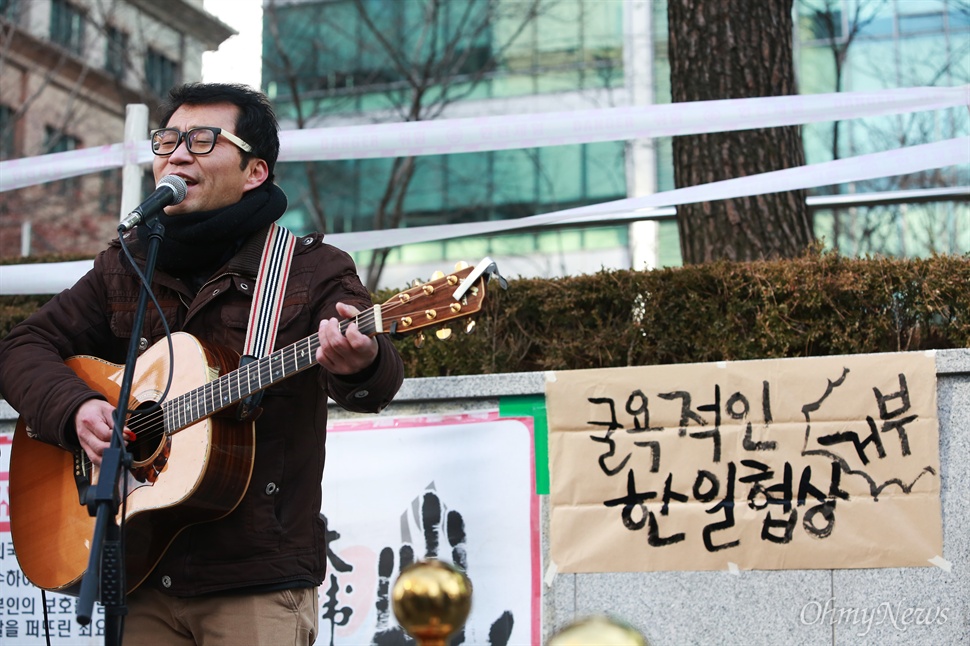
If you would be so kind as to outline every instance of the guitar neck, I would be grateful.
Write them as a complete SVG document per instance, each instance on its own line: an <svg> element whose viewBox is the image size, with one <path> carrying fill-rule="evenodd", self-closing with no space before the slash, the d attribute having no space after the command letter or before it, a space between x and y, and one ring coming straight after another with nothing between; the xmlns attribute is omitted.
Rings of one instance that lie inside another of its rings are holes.
<svg viewBox="0 0 970 646"><path fill-rule="evenodd" d="M254 394L309 368L316 364L316 351L319 346L318 336L314 334L223 375L197 388L176 397L162 404L166 430L171 433L191 425L239 402ZM360 332L372 336L383 332L381 320L381 305L375 305L373 309L352 318L340 321L340 330L345 333L351 323L357 323Z"/></svg>
<svg viewBox="0 0 970 646"><path fill-rule="evenodd" d="M395 335L409 334L430 326L465 317L479 311L485 295L485 281L496 276L504 288L506 283L498 274L494 262L488 257L473 267L467 266L423 284L419 284L351 318L340 321L340 329L344 333L353 322L363 334L370 336L390 332ZM171 433L191 425L239 402L254 394L314 365L319 342L317 335L313 335L244 365L201 386L163 403L166 432Z"/></svg>

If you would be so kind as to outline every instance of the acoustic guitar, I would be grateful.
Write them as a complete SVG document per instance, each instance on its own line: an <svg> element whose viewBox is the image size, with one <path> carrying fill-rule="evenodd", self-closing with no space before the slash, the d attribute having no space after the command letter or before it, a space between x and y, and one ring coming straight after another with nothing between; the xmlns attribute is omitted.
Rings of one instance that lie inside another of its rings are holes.
<svg viewBox="0 0 970 646"><path fill-rule="evenodd" d="M120 491L127 492L115 520L125 525L126 579L130 592L145 580L176 536L190 525L222 518L238 505L248 486L254 461L255 429L252 421L239 421L235 415L214 415L283 380L316 365L315 353L319 343L316 333L237 369L240 354L202 342L185 332L171 335L175 361L171 362L167 339L148 348L136 361L127 425L137 436L127 447L134 461L123 470ZM83 502L85 490L97 483L98 472L81 449L72 452L35 439L21 416L12 439L9 479L9 517L14 550L25 576L39 588L77 596L89 559L95 520ZM488 257L475 267L466 267L400 293L353 318L341 321L341 330L355 321L362 333L402 335L480 312L488 278L499 275ZM76 356L65 361L90 387L116 406L125 367L88 356ZM157 406L172 372L169 396Z"/></svg>

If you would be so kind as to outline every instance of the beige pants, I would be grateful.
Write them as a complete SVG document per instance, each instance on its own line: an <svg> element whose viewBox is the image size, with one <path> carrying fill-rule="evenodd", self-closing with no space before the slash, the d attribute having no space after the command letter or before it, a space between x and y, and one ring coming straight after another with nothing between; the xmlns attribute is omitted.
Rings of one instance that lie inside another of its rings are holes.
<svg viewBox="0 0 970 646"><path fill-rule="evenodd" d="M123 646L310 646L315 642L318 626L318 600L316 588L295 589L252 595L207 596L198 598L181 598L169 596L150 588L140 588L127 596L128 613L124 619Z"/></svg>

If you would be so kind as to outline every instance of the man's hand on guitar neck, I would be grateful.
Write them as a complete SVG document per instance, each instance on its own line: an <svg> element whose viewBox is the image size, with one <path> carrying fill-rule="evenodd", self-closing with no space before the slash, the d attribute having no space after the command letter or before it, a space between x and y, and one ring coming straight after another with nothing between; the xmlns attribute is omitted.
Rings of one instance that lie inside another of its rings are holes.
<svg viewBox="0 0 970 646"><path fill-rule="evenodd" d="M96 465L100 466L103 452L110 446L112 430L114 426L113 417L115 407L107 402L99 399L91 399L84 402L78 409L75 415L75 426L79 443L91 461ZM126 426L124 430L126 437L134 437Z"/></svg>
<svg viewBox="0 0 970 646"><path fill-rule="evenodd" d="M316 361L331 373L338 375L351 375L362 371L372 364L378 353L378 341L360 332L356 323L350 323L345 333L341 332L338 318L323 319L319 324L318 333L319 346L316 352ZM337 302L336 308L339 315L348 319L361 313L354 307Z"/></svg>

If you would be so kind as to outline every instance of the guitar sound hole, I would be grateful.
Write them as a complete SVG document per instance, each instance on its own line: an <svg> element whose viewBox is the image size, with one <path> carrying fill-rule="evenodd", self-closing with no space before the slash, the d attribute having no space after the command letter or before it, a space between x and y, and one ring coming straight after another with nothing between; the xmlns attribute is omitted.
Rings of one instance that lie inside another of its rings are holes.
<svg viewBox="0 0 970 646"><path fill-rule="evenodd" d="M153 412L146 410L155 405L153 401L141 404L130 416L128 422L128 428L135 433L135 439L127 444L128 452L132 455L133 462L130 472L138 482L154 483L167 462L170 451L170 441L164 431L164 422L162 412L156 408Z"/></svg>

